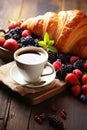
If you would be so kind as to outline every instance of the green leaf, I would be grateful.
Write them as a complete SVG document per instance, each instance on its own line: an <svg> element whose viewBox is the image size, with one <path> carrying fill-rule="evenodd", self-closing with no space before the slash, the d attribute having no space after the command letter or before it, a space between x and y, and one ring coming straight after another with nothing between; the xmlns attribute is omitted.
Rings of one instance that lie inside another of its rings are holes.
<svg viewBox="0 0 87 130"><path fill-rule="evenodd" d="M44 36L44 41L45 43L49 42L49 36L47 32L46 32Z"/></svg>
<svg viewBox="0 0 87 130"><path fill-rule="evenodd" d="M43 46L42 47L46 46L46 43L44 41L40 41L38 42L39 46Z"/></svg>
<svg viewBox="0 0 87 130"><path fill-rule="evenodd" d="M49 40L48 45L53 46L54 44L54 40Z"/></svg>
<svg viewBox="0 0 87 130"><path fill-rule="evenodd" d="M51 51L57 53L58 52L56 48L57 47L52 46L48 46L49 51Z"/></svg>
<svg viewBox="0 0 87 130"><path fill-rule="evenodd" d="M55 46L54 45L54 40L50 40L49 36L50 35L46 32L44 36L44 37L43 41L40 41L38 42L39 46L43 47L48 51L54 52L57 53L57 50Z"/></svg>

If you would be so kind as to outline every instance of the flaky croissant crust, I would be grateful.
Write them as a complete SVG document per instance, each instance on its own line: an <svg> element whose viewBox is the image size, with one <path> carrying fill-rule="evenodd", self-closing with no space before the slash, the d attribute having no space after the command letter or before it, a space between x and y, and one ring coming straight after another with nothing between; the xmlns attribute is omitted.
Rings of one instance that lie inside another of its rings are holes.
<svg viewBox="0 0 87 130"><path fill-rule="evenodd" d="M45 32L48 32L50 39L54 39L55 43L55 45L57 48L59 52L68 53L72 54L77 55L83 58L87 58L87 17L82 11L78 10L70 10L66 11L60 11L58 14L53 12L48 12L43 15L40 15L36 17L27 19L26 21L22 23L21 27L24 28L29 29L30 31L43 38Z"/></svg>

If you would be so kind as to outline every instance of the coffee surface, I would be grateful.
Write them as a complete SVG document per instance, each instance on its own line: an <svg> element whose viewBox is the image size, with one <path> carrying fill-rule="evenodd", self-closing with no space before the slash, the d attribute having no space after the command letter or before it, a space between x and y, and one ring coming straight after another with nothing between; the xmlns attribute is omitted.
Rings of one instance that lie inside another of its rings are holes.
<svg viewBox="0 0 87 130"><path fill-rule="evenodd" d="M36 53L26 53L19 55L18 58L20 62L27 64L36 64L40 62L43 58L40 54Z"/></svg>

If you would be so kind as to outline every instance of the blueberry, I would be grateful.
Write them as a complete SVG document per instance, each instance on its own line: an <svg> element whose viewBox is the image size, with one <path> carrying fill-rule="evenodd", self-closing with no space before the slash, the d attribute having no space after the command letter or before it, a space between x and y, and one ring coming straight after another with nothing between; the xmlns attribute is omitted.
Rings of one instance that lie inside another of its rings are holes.
<svg viewBox="0 0 87 130"><path fill-rule="evenodd" d="M87 103L87 100L85 95L83 94L80 95L80 99L83 103Z"/></svg>

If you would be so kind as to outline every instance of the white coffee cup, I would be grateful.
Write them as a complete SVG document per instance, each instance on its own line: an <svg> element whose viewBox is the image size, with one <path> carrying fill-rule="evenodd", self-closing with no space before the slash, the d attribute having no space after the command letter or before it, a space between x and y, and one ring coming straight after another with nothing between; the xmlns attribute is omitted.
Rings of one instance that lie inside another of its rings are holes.
<svg viewBox="0 0 87 130"><path fill-rule="evenodd" d="M36 47L30 46L28 47L24 47L19 49L14 52L14 59L19 72L23 75L24 80L28 82L34 82L38 81L41 76L44 76L52 74L54 70L52 66L52 64L51 66L48 62L48 54L43 48L39 47ZM45 72L47 73L43 74L44 69L46 69L48 67L52 68L49 70L51 70L48 74L46 70Z"/></svg>

